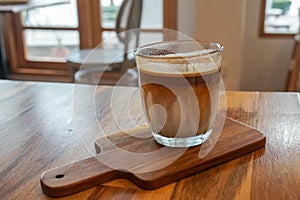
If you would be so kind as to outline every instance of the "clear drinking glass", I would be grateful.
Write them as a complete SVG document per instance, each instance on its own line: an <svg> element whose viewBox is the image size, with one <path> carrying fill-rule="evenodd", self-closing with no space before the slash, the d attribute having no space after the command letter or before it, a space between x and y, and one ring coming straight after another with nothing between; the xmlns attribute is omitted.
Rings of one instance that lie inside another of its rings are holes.
<svg viewBox="0 0 300 200"><path fill-rule="evenodd" d="M187 40L171 41L149 44L141 47L136 50L136 59L139 75L139 82L143 107L148 123L154 138L157 142L163 145L173 147L188 147L198 145L202 143L208 139L212 132L212 128L217 114L219 85L221 77L220 72L223 48L221 44L201 41Z"/></svg>

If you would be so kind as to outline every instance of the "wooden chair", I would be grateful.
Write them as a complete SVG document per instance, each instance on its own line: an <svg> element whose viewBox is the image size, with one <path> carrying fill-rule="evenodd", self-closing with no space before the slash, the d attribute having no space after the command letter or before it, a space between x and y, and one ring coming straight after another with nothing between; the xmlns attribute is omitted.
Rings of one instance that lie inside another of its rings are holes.
<svg viewBox="0 0 300 200"><path fill-rule="evenodd" d="M76 82L92 84L102 84L115 85L122 76L122 85L131 85L129 86L137 85L137 72L129 68L135 67L135 64L133 52L128 52L129 50L137 47L139 42L139 31L135 29L140 28L140 24L142 12L142 0L123 0L123 1L120 7L116 21L115 31L120 44L114 47L104 47L92 49L84 49L70 55L68 55L67 60L70 66L70 70L71 78L75 79ZM99 81L100 74L102 79ZM132 48L128 48L130 44Z"/></svg>
<svg viewBox="0 0 300 200"><path fill-rule="evenodd" d="M300 67L300 36L299 34L295 36L295 43L293 52L292 57L291 69L289 73L288 72L287 85L287 91L291 92L293 91L297 91L298 89L298 83Z"/></svg>

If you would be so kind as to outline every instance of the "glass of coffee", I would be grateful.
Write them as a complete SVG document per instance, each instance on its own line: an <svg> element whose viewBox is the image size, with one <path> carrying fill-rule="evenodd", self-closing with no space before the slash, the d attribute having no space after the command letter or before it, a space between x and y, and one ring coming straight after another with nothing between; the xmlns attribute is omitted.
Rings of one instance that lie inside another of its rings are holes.
<svg viewBox="0 0 300 200"><path fill-rule="evenodd" d="M215 121L218 109L219 85L221 77L220 72L223 48L221 44L201 41L187 40L179 40L177 41L168 41L150 44L140 47L136 51L136 59L139 75L139 82L143 107L148 123L154 138L157 142L163 145L173 147L188 147L198 145L202 143L208 139L212 132L213 125Z"/></svg>

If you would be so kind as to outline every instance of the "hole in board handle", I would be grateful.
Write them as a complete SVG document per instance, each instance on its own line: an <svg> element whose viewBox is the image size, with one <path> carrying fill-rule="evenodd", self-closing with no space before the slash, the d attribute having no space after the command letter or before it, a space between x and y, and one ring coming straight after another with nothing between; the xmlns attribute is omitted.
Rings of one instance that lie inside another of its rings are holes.
<svg viewBox="0 0 300 200"><path fill-rule="evenodd" d="M59 174L54 177L58 179L65 177L64 176L64 174Z"/></svg>

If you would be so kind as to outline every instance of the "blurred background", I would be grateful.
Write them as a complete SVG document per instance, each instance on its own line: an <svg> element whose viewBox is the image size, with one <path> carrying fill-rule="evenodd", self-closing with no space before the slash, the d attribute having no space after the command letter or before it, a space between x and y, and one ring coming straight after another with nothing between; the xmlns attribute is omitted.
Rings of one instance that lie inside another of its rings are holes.
<svg viewBox="0 0 300 200"><path fill-rule="evenodd" d="M286 91L290 72L292 68L295 37L299 32L299 14L300 0L294 0L201 0L144 0L140 26L142 30L139 39L141 44L163 40L162 28L166 28L179 31L194 39L221 42L224 46L224 54L222 72L226 88L233 90ZM11 4L19 1L4 2L0 3L1 40L1 63L0 74L2 79L69 82L73 81L68 60L69 56L83 49L90 49L102 42L108 46L116 46L119 40L106 40L116 34L114 30L118 13L123 0L30 0L22 4Z"/></svg>

